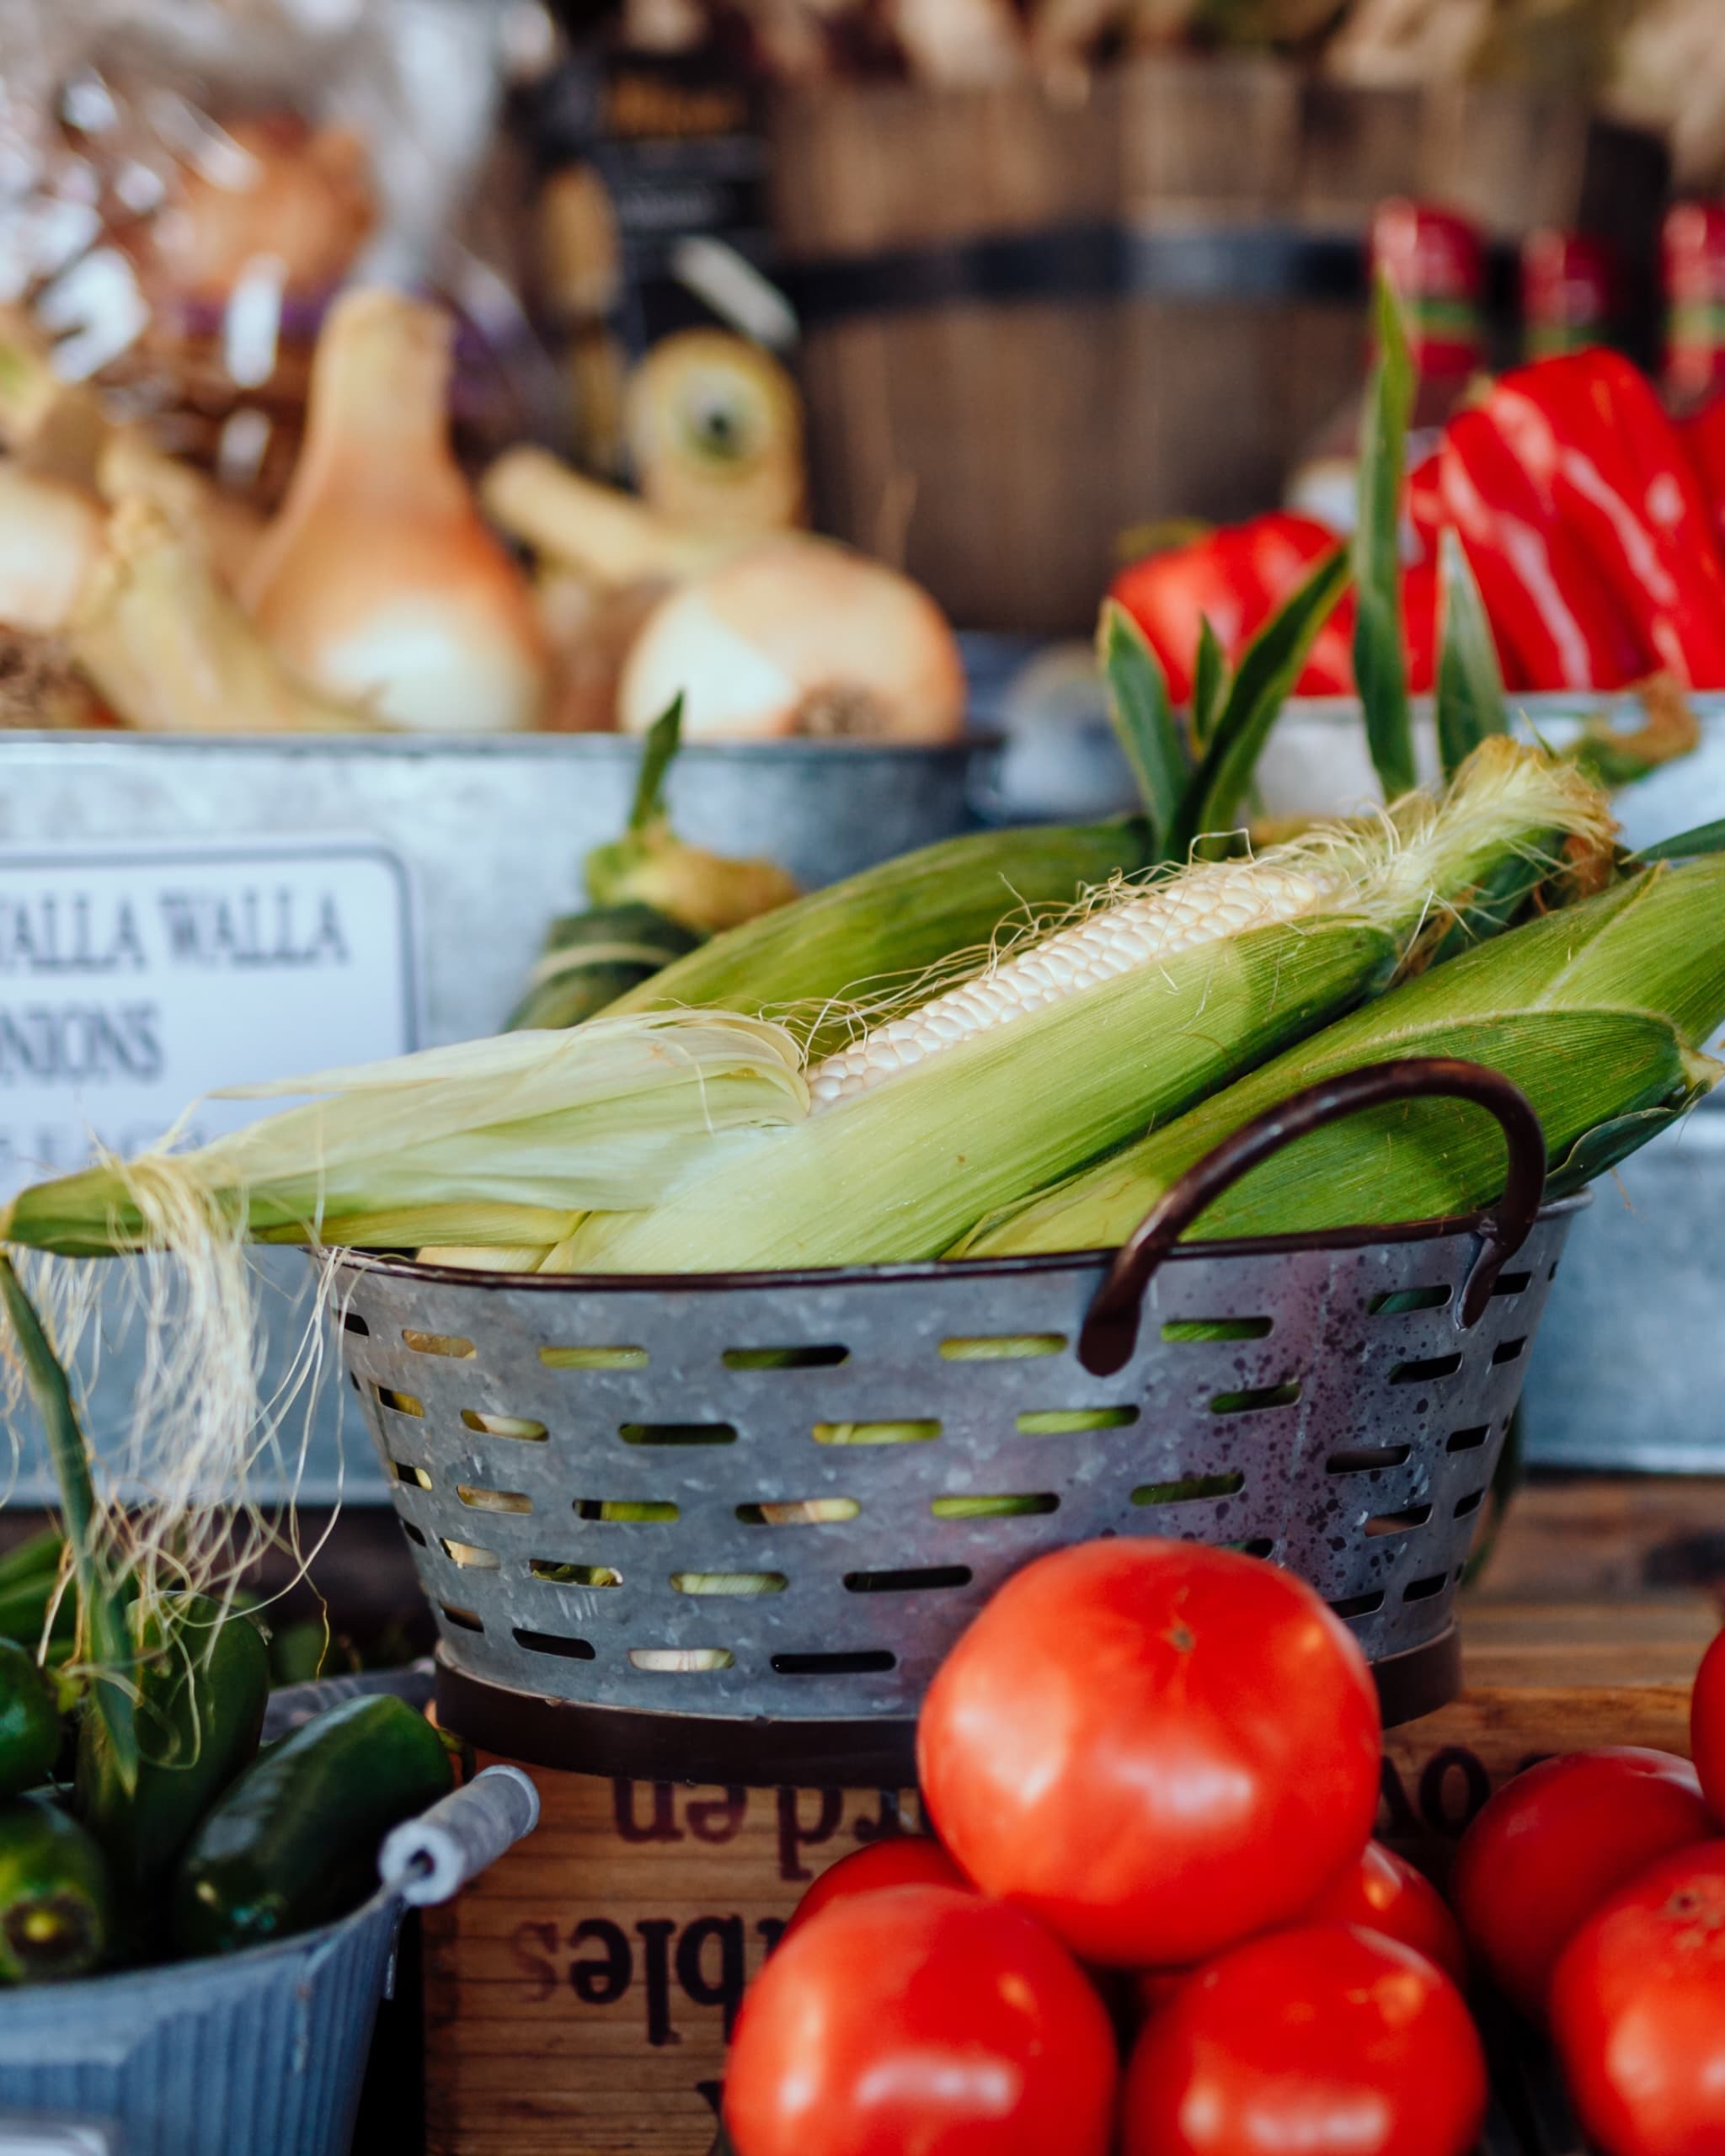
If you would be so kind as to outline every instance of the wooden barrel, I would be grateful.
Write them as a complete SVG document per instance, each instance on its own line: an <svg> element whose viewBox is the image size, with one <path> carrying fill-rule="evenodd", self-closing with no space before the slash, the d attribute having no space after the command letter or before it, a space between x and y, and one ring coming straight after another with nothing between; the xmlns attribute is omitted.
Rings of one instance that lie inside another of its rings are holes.
<svg viewBox="0 0 1725 2156"><path fill-rule="evenodd" d="M1491 86L1413 93L1344 88L1273 60L1156 58L1131 61L1097 75L1077 100L1028 84L944 93L908 86L836 87L785 96L772 113L772 200L780 267L803 314L814 483L824 527L902 558L964 626L1059 634L1087 630L1123 529L1166 515L1236 518L1272 504L1297 451L1357 387L1364 363L1365 236L1373 206L1386 195L1410 194L1462 210L1505 243L1543 223L1591 230L1610 240L1645 286L1667 175L1653 139L1599 120L1576 102Z"/></svg>

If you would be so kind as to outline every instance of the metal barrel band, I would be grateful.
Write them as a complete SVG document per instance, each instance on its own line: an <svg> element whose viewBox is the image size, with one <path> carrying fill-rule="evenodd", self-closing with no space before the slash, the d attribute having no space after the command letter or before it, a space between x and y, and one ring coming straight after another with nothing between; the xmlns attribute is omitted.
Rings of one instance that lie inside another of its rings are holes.
<svg viewBox="0 0 1725 2156"><path fill-rule="evenodd" d="M1483 1243L1457 1306L1456 1324L1466 1331L1478 1322L1504 1263L1525 1241L1541 1204L1545 1182L1545 1134L1530 1102L1513 1082L1486 1066L1452 1058L1410 1058L1375 1065L1307 1086L1246 1123L1186 1171L1164 1194L1121 1248L1090 1309L1078 1342L1079 1360L1093 1375L1112 1375L1125 1366L1135 1348L1143 1297L1161 1266L1190 1226L1228 1189L1286 1145L1365 1109L1420 1098L1446 1097L1474 1103L1493 1113L1503 1129L1509 1153L1504 1193L1474 1225ZM1384 1234L1406 1233L1408 1224Z"/></svg>

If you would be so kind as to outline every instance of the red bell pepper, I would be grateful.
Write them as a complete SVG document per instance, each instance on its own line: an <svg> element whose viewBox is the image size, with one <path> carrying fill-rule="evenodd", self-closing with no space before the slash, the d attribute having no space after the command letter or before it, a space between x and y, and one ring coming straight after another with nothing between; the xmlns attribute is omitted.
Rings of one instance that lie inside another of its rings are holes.
<svg viewBox="0 0 1725 2156"><path fill-rule="evenodd" d="M1178 705L1190 700L1201 620L1206 616L1231 665L1236 664L1255 633L1321 561L1340 545L1336 534L1314 519L1285 512L1274 512L1211 533L1201 540L1149 556L1119 573L1110 594L1132 616L1163 664L1172 699Z"/></svg>
<svg viewBox="0 0 1725 2156"><path fill-rule="evenodd" d="M1441 477L1444 503L1472 567L1500 650L1530 690L1621 687L1650 670L1652 663L1618 597L1484 410L1469 408L1453 416L1445 431Z"/></svg>
<svg viewBox="0 0 1725 2156"><path fill-rule="evenodd" d="M1327 556L1342 543L1338 535L1316 519L1279 511L1213 532L1199 542L1153 555L1119 572L1111 594L1134 617L1161 659L1176 704L1190 700L1201 616L1207 616L1231 667L1237 664L1252 637ZM1347 696L1355 693L1352 653L1355 602L1350 589L1341 598L1313 639L1295 693L1312 696ZM1403 604L1410 690L1421 694L1433 686L1436 601L1436 569L1430 563L1412 565L1403 574Z"/></svg>
<svg viewBox="0 0 1725 2156"><path fill-rule="evenodd" d="M1592 349L1516 370L1497 381L1485 398L1482 412L1524 468L1537 493L1586 550L1653 660L1687 687L1725 687L1725 569L1699 480L1651 385L1630 362L1615 351Z"/></svg>
<svg viewBox="0 0 1725 2156"><path fill-rule="evenodd" d="M1716 539L1725 547L1725 393L1722 393L1679 424L1680 436L1709 506Z"/></svg>
<svg viewBox="0 0 1725 2156"><path fill-rule="evenodd" d="M1442 493L1441 450L1435 450L1412 467L1406 478L1404 494L1404 516L1413 534L1417 549L1416 558L1421 561L1436 561L1441 528L1450 520Z"/></svg>

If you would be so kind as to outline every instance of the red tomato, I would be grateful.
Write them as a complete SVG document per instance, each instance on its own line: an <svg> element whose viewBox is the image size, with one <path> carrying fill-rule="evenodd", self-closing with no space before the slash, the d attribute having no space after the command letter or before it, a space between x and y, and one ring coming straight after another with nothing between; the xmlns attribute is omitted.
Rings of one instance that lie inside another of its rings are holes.
<svg viewBox="0 0 1725 2156"><path fill-rule="evenodd" d="M1191 1969L1154 1969L1135 1972L1132 1980L1132 1996L1140 2025L1168 2003L1194 1973Z"/></svg>
<svg viewBox="0 0 1725 2156"><path fill-rule="evenodd" d="M1202 1969L1149 2021L1130 2061L1124 2100L1124 2156L1467 2156L1477 2142L1487 2101L1486 2069L1477 2035L1457 1989L1426 1957L1395 1940L1350 1926L1327 1924L1281 1931L1237 1947Z"/></svg>
<svg viewBox="0 0 1725 2156"><path fill-rule="evenodd" d="M1573 2100L1589 2143L1605 2156L1715 2156L1725 2145L1725 1842L1714 1841L1667 1856L1639 1875L1587 1918L1562 1955L1550 1989L1551 2025Z"/></svg>
<svg viewBox="0 0 1725 2156"><path fill-rule="evenodd" d="M1725 1632L1722 1632L1711 1645L1697 1671L1691 1694L1690 1732L1692 1761L1705 1798L1715 1819L1725 1823Z"/></svg>
<svg viewBox="0 0 1725 2156"><path fill-rule="evenodd" d="M1459 1985L1466 1980L1466 1952L1461 1929L1437 1890L1413 1866L1375 1840L1368 1844L1357 1863L1331 1883L1305 1913L1304 1921L1351 1924L1397 1940L1423 1954Z"/></svg>
<svg viewBox="0 0 1725 2156"><path fill-rule="evenodd" d="M1356 1642L1313 1591L1285 1571L1237 1553L1195 1544L1147 1539L1096 1541L1039 1558L1007 1581L960 1638L928 1689L918 1731L920 1780L930 1817L946 1847L983 1892L1012 1901L1045 1921L1084 1960L1124 1967L1163 1967L1195 1961L1252 1933L1296 1919L1327 1881L1357 1857L1371 1832L1380 1774L1380 1720L1371 1673Z"/></svg>
<svg viewBox="0 0 1725 2156"><path fill-rule="evenodd" d="M736 2027L725 2079L723 2116L740 2156L1104 2156L1110 2144L1118 2074L1114 2034L1097 1995L1060 1944L1022 1913L951 1887L905 1885L839 1902L782 1941L746 1996Z"/></svg>
<svg viewBox="0 0 1725 2156"><path fill-rule="evenodd" d="M1506 1996L1535 2020L1543 2015L1552 1971L1565 1945L1590 1911L1655 1860L1714 1833L1695 1773L1687 1763L1663 1751L1617 1747L1571 1754L1536 1764L1499 1789L1471 1825L1460 1845L1450 1882L1451 1897L1469 1943Z"/></svg>
<svg viewBox="0 0 1725 2156"><path fill-rule="evenodd" d="M895 1835L852 1852L828 1868L809 1886L785 1929L784 1938L800 1929L811 1917L836 1902L889 1887L913 1884L932 1884L971 1892L969 1882L937 1842L926 1835Z"/></svg>

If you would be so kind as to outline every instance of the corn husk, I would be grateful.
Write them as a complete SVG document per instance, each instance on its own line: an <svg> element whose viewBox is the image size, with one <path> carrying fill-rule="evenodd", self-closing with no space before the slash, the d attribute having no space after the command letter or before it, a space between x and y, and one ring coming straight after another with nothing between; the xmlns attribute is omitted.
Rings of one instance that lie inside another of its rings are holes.
<svg viewBox="0 0 1725 2156"><path fill-rule="evenodd" d="M1461 1056L1503 1071L1527 1093L1545 1125L1555 1191L1577 1187L1661 1131L1716 1079L1720 1068L1697 1049L1725 1016L1725 861L1647 871L1601 895L1522 927L1399 988L1117 1155L960 1241L952 1255L979 1256L1112 1247L1124 1240L1176 1178L1235 1129L1306 1085L1376 1062L1416 1055ZM1496 1125L1479 1109L1429 1100L1366 1113L1296 1141L1221 1196L1193 1231L1199 1237L1270 1234L1467 1214L1502 1188L1505 1148Z"/></svg>
<svg viewBox="0 0 1725 2156"><path fill-rule="evenodd" d="M670 1013L622 1022L603 1017L568 1032L522 1033L234 1092L230 1097L260 1099L312 1094L312 1101L187 1153L159 1149L130 1162L109 1161L20 1193L3 1225L8 1240L78 1256L161 1246L162 1214L193 1207L257 1241L345 1242L377 1248L451 1243L545 1247L568 1233L579 1214L595 1205L650 1202L715 1134L740 1123L800 1118L808 1101L794 1043L781 1028L747 1018Z"/></svg>

